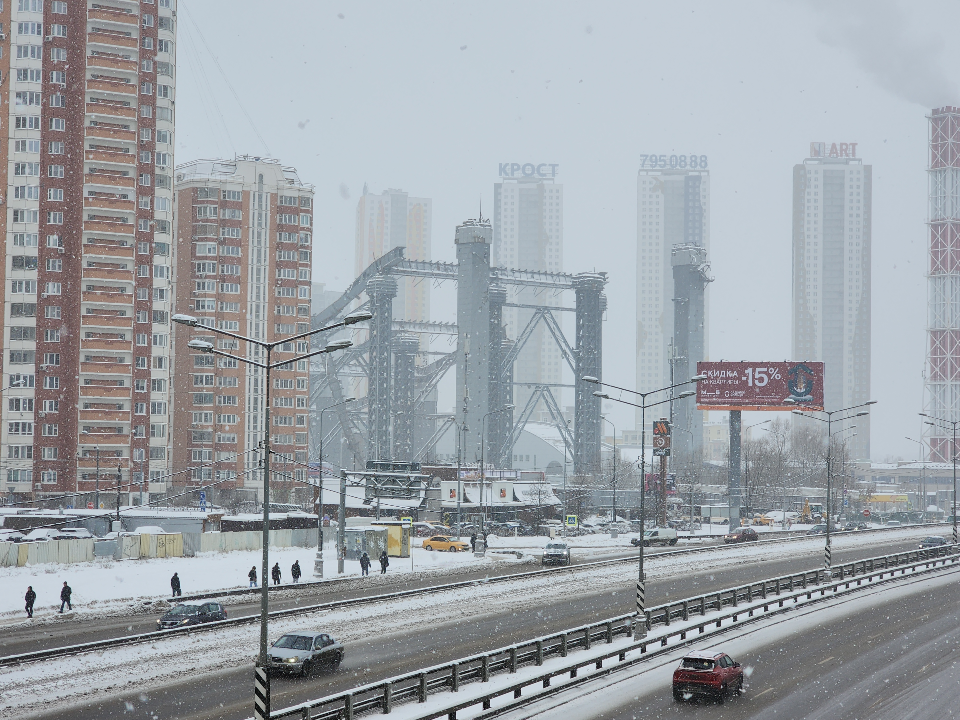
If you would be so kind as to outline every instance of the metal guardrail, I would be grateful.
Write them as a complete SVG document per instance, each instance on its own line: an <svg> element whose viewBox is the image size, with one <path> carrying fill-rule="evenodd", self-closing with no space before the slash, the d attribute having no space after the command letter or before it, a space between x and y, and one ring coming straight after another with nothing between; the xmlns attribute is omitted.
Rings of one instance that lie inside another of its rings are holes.
<svg viewBox="0 0 960 720"><path fill-rule="evenodd" d="M839 592L889 575L956 564L960 559L952 545L868 559L833 567L831 579L822 578L824 570L816 570L784 576L662 605L647 611L644 621L649 632L655 625L669 626L676 621L689 621L691 617L730 608L726 614L713 617L698 625L689 626L642 639L604 654L585 659L463 701L420 715L421 720L445 715L455 720L457 711L477 705L489 710L493 699L512 693L515 699L521 698L523 688L538 684L549 688L551 678L566 674L575 679L579 669L591 665L601 670L604 661L615 658L624 663L628 652L636 650L645 655L650 647L663 648L675 637L682 641L691 633L703 634L708 626L721 627L724 620L738 621L741 616L753 617L756 611L768 612L774 604L779 611L788 600ZM351 690L273 712L271 718L301 718L305 720L353 720L355 715L375 710L388 715L395 704L414 700L423 704L431 693L447 691L458 692L463 684L473 681L488 682L494 673L516 673L520 666L541 666L547 656L566 657L572 649L590 649L594 643L612 644L617 636L632 636L637 620L636 612L480 654L358 687Z"/></svg>
<svg viewBox="0 0 960 720"><path fill-rule="evenodd" d="M204 624L155 631L0 657L0 666L28 662L152 641L168 636L217 630L224 627L255 623L261 620L258 612L252 615ZM355 605L371 604L382 601L441 592L480 584L480 580L468 580L417 589L398 591L370 596L273 611L268 614L271 619ZM486 578L482 581L484 585L540 576L550 573L574 572L614 564L635 562L634 556L531 571ZM178 599L183 602L218 597L246 594L260 594L261 588L245 588L236 590L202 595L186 596ZM683 555L714 551L726 547L734 548L738 545L720 545L659 552L649 557ZM293 584L282 586L270 586L271 591L288 590L358 580L353 577L335 580ZM805 536L759 541L766 543L792 542L809 538Z"/></svg>

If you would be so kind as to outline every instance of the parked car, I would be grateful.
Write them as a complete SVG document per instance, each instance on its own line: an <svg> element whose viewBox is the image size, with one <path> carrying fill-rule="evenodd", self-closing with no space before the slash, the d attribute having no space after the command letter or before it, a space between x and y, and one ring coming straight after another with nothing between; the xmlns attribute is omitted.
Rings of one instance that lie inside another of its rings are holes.
<svg viewBox="0 0 960 720"><path fill-rule="evenodd" d="M414 532L417 536L424 537L436 534L441 532L441 528L430 523L424 522L414 522L412 525Z"/></svg>
<svg viewBox="0 0 960 720"><path fill-rule="evenodd" d="M900 527L902 523L898 520L889 520L885 523L884 527Z"/></svg>
<svg viewBox="0 0 960 720"><path fill-rule="evenodd" d="M156 621L160 630L184 626L195 625L227 619L227 613L221 604L217 602L209 602L201 604L178 604Z"/></svg>
<svg viewBox="0 0 960 720"><path fill-rule="evenodd" d="M756 530L751 527L740 527L726 534L723 539L726 544L754 541L759 541L759 535Z"/></svg>
<svg viewBox="0 0 960 720"><path fill-rule="evenodd" d="M663 545L676 545L678 540L677 530L670 528L666 528L658 527L646 531L642 537L642 543L644 547L656 544ZM631 544L638 547L641 543L641 539L637 538L631 538Z"/></svg>
<svg viewBox="0 0 960 720"><path fill-rule="evenodd" d="M90 531L85 528L59 528L53 539L95 539L95 537Z"/></svg>
<svg viewBox="0 0 960 720"><path fill-rule="evenodd" d="M37 528L26 534L25 539L26 542L44 542L56 539L59 532L58 530L50 528Z"/></svg>
<svg viewBox="0 0 960 720"><path fill-rule="evenodd" d="M467 551L471 549L470 543L449 538L451 537L440 535L436 535L424 540L422 544L423 548L429 551L433 550L454 552L461 551Z"/></svg>
<svg viewBox="0 0 960 720"><path fill-rule="evenodd" d="M570 548L566 543L560 542L551 542L546 545L542 555L542 565L555 564L569 565L571 561L571 555Z"/></svg>
<svg viewBox="0 0 960 720"><path fill-rule="evenodd" d="M942 536L927 536L919 544L919 550L928 549L948 545L947 539Z"/></svg>
<svg viewBox="0 0 960 720"><path fill-rule="evenodd" d="M743 671L740 665L725 653L709 653L693 652L684 656L673 674L672 687L674 700L679 702L694 696L714 696L721 705L731 693L740 695L743 687Z"/></svg>
<svg viewBox="0 0 960 720"><path fill-rule="evenodd" d="M847 531L852 531L863 530L867 528L866 524L862 522L851 522L846 523L842 528L842 530Z"/></svg>
<svg viewBox="0 0 960 720"><path fill-rule="evenodd" d="M327 668L335 671L343 660L344 648L342 644L325 633L319 633L312 631L298 631L286 634L273 643L269 649L268 671L291 673L296 673L304 677L310 675L315 668Z"/></svg>
<svg viewBox="0 0 960 720"><path fill-rule="evenodd" d="M817 524L810 528L806 533L806 535L812 535L825 534L827 529L826 524Z"/></svg>
<svg viewBox="0 0 960 720"><path fill-rule="evenodd" d="M14 530L0 530L0 542L11 542L18 543L26 541L26 537L18 531Z"/></svg>

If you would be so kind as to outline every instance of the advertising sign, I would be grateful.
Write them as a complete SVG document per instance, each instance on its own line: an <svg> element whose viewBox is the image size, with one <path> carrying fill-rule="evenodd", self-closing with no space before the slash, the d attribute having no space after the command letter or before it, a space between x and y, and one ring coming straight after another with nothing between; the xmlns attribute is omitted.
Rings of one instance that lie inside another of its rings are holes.
<svg viewBox="0 0 960 720"><path fill-rule="evenodd" d="M492 484L492 502L496 504L513 502L514 497L513 490L513 483L508 481L494 481Z"/></svg>
<svg viewBox="0 0 960 720"><path fill-rule="evenodd" d="M707 377L697 383L697 405L700 410L789 411L794 409L823 410L823 396L824 364L820 362L698 362L696 373Z"/></svg>
<svg viewBox="0 0 960 720"><path fill-rule="evenodd" d="M463 486L462 484L455 481L441 481L441 501L444 503L457 502L459 493Z"/></svg>
<svg viewBox="0 0 960 720"><path fill-rule="evenodd" d="M662 419L653 422L653 456L670 456L671 440L671 426L668 420Z"/></svg>

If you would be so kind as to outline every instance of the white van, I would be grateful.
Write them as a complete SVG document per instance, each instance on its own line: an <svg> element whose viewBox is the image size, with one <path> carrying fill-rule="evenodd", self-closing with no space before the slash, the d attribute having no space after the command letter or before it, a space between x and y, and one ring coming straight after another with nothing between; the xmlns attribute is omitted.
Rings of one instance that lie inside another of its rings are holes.
<svg viewBox="0 0 960 720"><path fill-rule="evenodd" d="M678 540L678 536L675 529L669 528L658 527L646 531L643 535L642 542L644 546L648 546L656 544L663 545L676 545ZM635 546L639 545L641 541L635 538L630 541Z"/></svg>

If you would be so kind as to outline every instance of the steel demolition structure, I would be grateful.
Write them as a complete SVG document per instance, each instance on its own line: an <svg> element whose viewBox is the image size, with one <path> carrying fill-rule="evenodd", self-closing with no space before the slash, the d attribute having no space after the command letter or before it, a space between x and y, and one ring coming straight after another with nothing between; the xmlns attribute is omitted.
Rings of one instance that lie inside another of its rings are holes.
<svg viewBox="0 0 960 720"><path fill-rule="evenodd" d="M367 400L337 406L337 421L322 441L327 442L342 431L354 459L419 461L429 456L439 439L455 424L462 434L461 454L464 462L476 462L482 456L496 468L511 468L512 449L541 398L574 460L577 475L599 475L601 430L600 399L593 396L593 387L580 379L585 376L602 377L602 322L606 304L606 273L561 273L490 267L492 229L489 220L467 220L455 229L457 263L406 260L402 246L391 250L369 265L336 301L312 318L313 328L331 324L350 310L365 309L373 313L367 340L314 368L311 384L311 407L315 409L342 402L344 381L367 382ZM518 413L500 412L513 404L513 365L519 353L540 323L544 324L576 380L573 386L575 397L573 430L567 426L551 383L536 383L528 401ZM436 282L457 282L457 324L393 320L393 303L401 276ZM575 306L522 305L534 314L515 340L506 337L502 309L520 306L508 302L508 286L531 288L555 295L569 290L575 294ZM437 413L435 388L452 366L456 365L457 410L454 415ZM456 335L456 348L449 353L425 351L418 335ZM575 338L572 346L556 317L557 312L575 312ZM480 419L490 415L484 433ZM318 445L321 440L315 432L312 441Z"/></svg>

